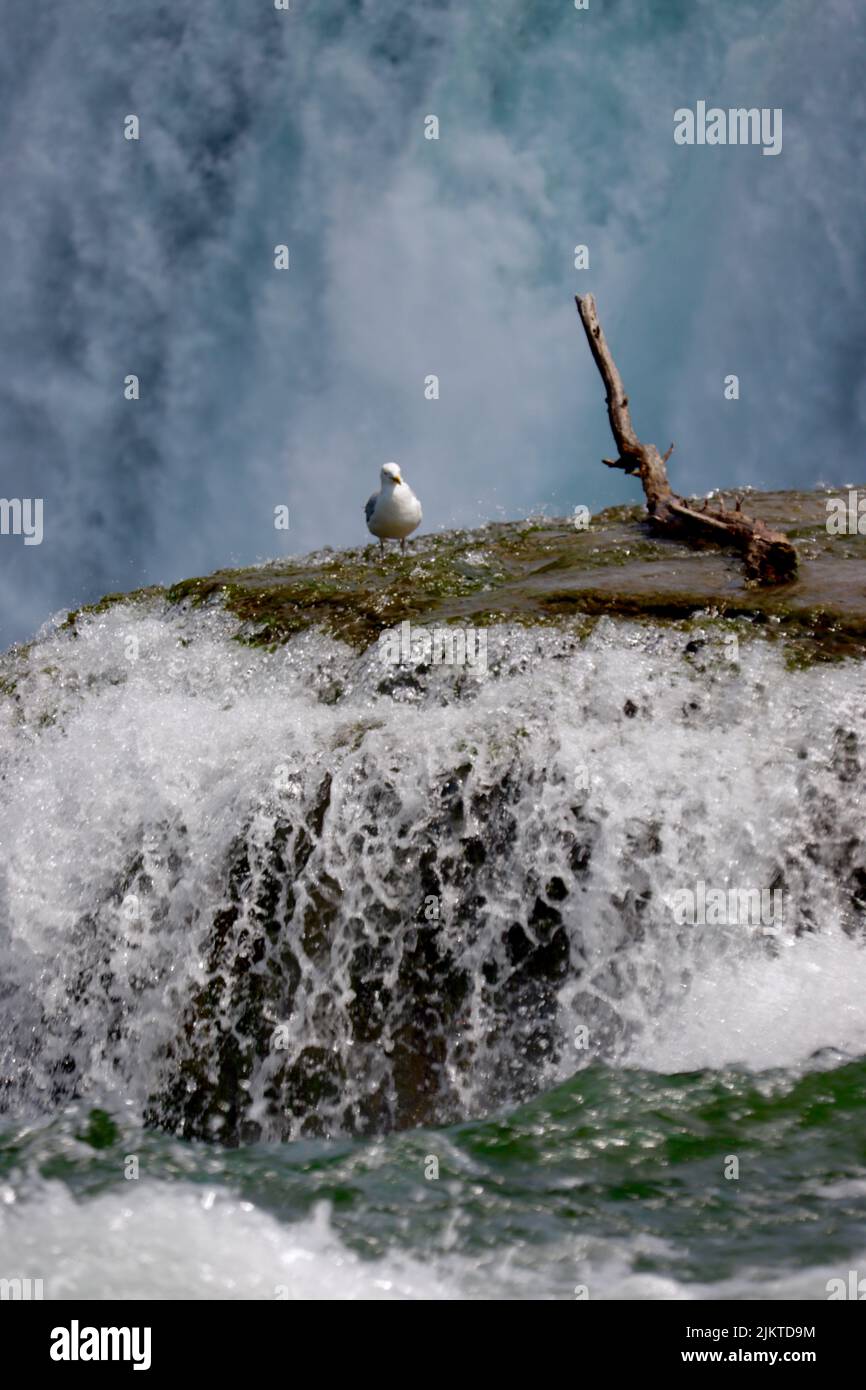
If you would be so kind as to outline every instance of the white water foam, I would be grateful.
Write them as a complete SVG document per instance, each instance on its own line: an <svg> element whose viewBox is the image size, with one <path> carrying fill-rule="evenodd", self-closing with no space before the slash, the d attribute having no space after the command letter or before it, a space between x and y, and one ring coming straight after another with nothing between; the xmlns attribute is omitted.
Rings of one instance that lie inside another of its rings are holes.
<svg viewBox="0 0 866 1390"><path fill-rule="evenodd" d="M132 605L79 621L78 633L48 632L31 650L4 658L3 675L16 689L0 706L0 846L1 1069L31 1102L50 1109L63 1095L112 1096L142 1108L166 1080L166 1048L178 1044L192 992L224 967L207 963L219 914L236 910L243 930L257 929L255 901L271 872L294 902L279 909L280 937L298 961L298 981L284 1025L286 1060L303 1068L310 1046L340 1063L335 1098L316 1102L330 1130L340 1130L344 1107L379 1093L399 1119L395 1056L407 1045L403 1002L432 873L438 886L441 912L432 958L465 993L458 1013L442 1023L446 1066L435 1074L457 1119L525 1095L591 1059L609 1021L605 1054L661 1069L743 1061L755 1066L806 1060L818 1047L863 1050L860 892L866 869L860 830L866 724L858 665L787 672L780 649L744 640L734 666L718 630L706 627L707 646L689 655L684 634L601 622L591 637L492 628L487 672L385 668L375 648L362 657L313 632L272 653L238 646L229 616ZM700 879L718 887L765 888L782 873L787 914L782 935L769 941L751 927L677 927L670 909L672 894ZM265 1136L278 1137L267 1099L279 1057L249 1063L248 1103ZM556 946L563 974L523 981L512 947L515 933L522 951ZM364 1037L356 1005L359 988L380 991L374 1035ZM330 902L324 945L306 933L324 898ZM237 891L225 875L240 842L248 867ZM291 821L287 858L272 867L275 833ZM225 997L219 1025L235 1029L242 1008ZM589 1025L590 1050L572 1047L573 1032Z"/></svg>
<svg viewBox="0 0 866 1390"><path fill-rule="evenodd" d="M745 1268L733 1278L715 1283L688 1282L638 1269L647 1259L671 1257L669 1244L649 1235L609 1239L581 1237L533 1249L519 1243L474 1258L429 1248L422 1257L392 1249L380 1259L361 1259L335 1233L324 1204L312 1218L288 1226L223 1189L152 1183L129 1184L129 1192L105 1194L79 1203L60 1182L34 1186L25 1200L10 1201L11 1190L0 1188L0 1243L3 1277L43 1279L45 1299L288 1300L444 1300L467 1299L710 1300L764 1299L825 1300L827 1280L848 1273L827 1265L788 1271L757 1267ZM858 1266L866 1268L866 1251Z"/></svg>
<svg viewBox="0 0 866 1390"><path fill-rule="evenodd" d="M200 1300L204 1299L341 1300L438 1299L458 1296L452 1286L421 1261L396 1255L383 1262L361 1260L334 1235L324 1209L312 1219L287 1226L223 1190L149 1184L78 1203L60 1183L45 1183L28 1201L0 1207L0 1238L4 1271L35 1271L28 1277L44 1279L45 1298Z"/></svg>
<svg viewBox="0 0 866 1390"><path fill-rule="evenodd" d="M752 955L742 959L728 953L706 962L704 973L681 986L681 997L670 1005L655 1028L644 1033L625 1059L629 1064L666 1073L739 1065L756 1070L797 1065L812 1059L819 1061L825 1049L854 1057L866 1054L866 954L861 941L836 933L783 940L778 958Z"/></svg>

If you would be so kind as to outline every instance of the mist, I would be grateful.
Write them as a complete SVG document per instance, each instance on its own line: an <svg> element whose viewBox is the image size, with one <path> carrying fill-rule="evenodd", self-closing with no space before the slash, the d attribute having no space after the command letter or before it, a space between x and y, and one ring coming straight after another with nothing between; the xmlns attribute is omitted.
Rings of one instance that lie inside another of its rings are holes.
<svg viewBox="0 0 866 1390"><path fill-rule="evenodd" d="M295 0L289 12L235 0L206 0L187 9L96 0L4 6L0 139L0 427L3 498L43 499L45 536L38 547L13 534L0 537L0 643L28 638L53 612L118 591L284 554L366 543L362 509L384 461L396 460L423 503L426 530L640 499L636 484L600 466L610 446L602 392L576 317L573 294L592 290L629 391L637 430L662 448L675 441L670 480L686 494L716 486L805 487L857 476L866 412L861 291L866 281L864 186L850 177L866 140L866 14L850 0L807 3L612 0L581 12L564 3L429 4ZM674 111L698 102L784 110L784 149L771 160L754 147L683 147L674 142ZM290 507L290 531L274 530L274 507ZM275 246L289 247L289 270L274 269ZM139 140L123 138L128 114L140 119ZM739 377L739 400L724 398L727 375ZM124 397L128 375L140 378L139 400ZM575 246L588 247L589 268L575 269ZM427 116L437 116L439 139L424 138ZM439 399L424 397L429 376L439 377Z"/></svg>

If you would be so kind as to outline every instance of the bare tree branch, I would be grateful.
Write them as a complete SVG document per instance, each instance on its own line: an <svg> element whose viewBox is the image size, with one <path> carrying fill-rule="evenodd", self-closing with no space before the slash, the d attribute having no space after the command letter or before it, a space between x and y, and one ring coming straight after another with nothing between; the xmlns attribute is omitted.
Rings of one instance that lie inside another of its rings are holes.
<svg viewBox="0 0 866 1390"><path fill-rule="evenodd" d="M619 457L615 460L603 459L606 465L640 477L645 496L650 522L658 532L696 541L734 546L743 552L747 576L761 583L771 584L789 581L796 573L797 557L793 546L784 533L772 530L761 520L750 518L740 510L739 499L735 511L727 511L721 498L718 509L696 511L670 488L665 466L673 451L673 443L662 458L655 445L640 442L632 423L627 395L598 318L594 297L590 294L576 299L576 304L594 360L606 388L608 417Z"/></svg>

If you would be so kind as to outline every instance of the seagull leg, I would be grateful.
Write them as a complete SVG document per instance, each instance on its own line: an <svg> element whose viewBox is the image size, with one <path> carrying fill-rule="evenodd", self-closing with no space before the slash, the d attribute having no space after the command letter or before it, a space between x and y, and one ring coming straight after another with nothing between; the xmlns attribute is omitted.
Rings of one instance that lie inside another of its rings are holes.
<svg viewBox="0 0 866 1390"><path fill-rule="evenodd" d="M379 539L380 547L380 555L384 554L384 540L381 536Z"/></svg>
<svg viewBox="0 0 866 1390"><path fill-rule="evenodd" d="M405 552L406 546L405 537L401 539L401 550L404 554Z"/></svg>

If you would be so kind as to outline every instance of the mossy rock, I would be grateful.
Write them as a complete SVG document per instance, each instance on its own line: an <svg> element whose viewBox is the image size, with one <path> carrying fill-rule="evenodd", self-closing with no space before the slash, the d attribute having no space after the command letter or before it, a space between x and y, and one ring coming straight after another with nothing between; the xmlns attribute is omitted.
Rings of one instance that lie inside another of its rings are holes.
<svg viewBox="0 0 866 1390"><path fill-rule="evenodd" d="M696 549L652 534L642 506L616 507L602 512L582 531L565 518L491 524L480 529L420 536L403 553L394 548L382 555L377 545L340 552L331 551L188 579L167 588L146 588L127 595L113 594L68 616L65 626L74 632L84 615L97 616L118 604L159 600L175 608L220 605L238 620L237 640L271 648L314 626L361 650L400 621L486 625L511 622L542 626L606 616L661 622L690 620L694 614L747 619L762 636L790 638L794 663L862 655L866 649L866 536L830 536L826 529L826 492L750 494L744 506L772 525L788 531L798 552L800 571L792 583L764 589L747 582L737 553L713 548Z"/></svg>

